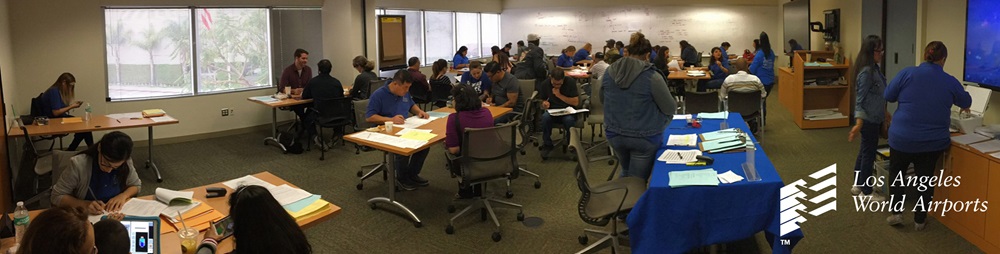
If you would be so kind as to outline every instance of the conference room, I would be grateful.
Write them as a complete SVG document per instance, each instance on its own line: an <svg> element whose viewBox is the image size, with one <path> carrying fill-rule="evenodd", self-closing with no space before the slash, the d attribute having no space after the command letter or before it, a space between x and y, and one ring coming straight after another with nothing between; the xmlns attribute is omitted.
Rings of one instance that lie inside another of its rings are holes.
<svg viewBox="0 0 1000 254"><path fill-rule="evenodd" d="M0 1L0 83L5 132L0 159L0 251L15 253L45 252L35 245L110 254L104 226L122 224L131 253L271 252L276 253L722 253L859 252L1000 253L1000 216L987 207L1000 196L994 164L1000 165L1000 146L988 129L999 119L989 111L996 70L995 58L996 8L987 1L910 0L900 1L839 0L573 1L485 0L454 1L352 0L182 0ZM948 114L953 132L918 147L947 147L931 151L906 150L923 141L910 138L945 135L940 128L919 136L907 124L922 116L940 125ZM80 226L79 242L53 243L36 236L59 227ZM889 93L930 79L945 80L925 89L929 99L913 100L914 92ZM962 180L915 184L923 176ZM940 204L918 212L921 202ZM877 137L881 125L888 139Z"/></svg>

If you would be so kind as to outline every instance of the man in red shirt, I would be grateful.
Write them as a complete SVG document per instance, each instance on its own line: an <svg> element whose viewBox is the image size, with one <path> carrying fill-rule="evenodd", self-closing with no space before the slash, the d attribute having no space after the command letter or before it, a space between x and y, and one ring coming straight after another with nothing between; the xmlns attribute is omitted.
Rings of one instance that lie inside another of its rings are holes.
<svg viewBox="0 0 1000 254"><path fill-rule="evenodd" d="M284 93L286 87L291 87L291 92L289 95L294 98L300 98L303 90L312 76L311 68L307 65L308 61L308 52L303 49L296 49L293 55L295 58L294 62L283 70L278 85L278 93Z"/></svg>

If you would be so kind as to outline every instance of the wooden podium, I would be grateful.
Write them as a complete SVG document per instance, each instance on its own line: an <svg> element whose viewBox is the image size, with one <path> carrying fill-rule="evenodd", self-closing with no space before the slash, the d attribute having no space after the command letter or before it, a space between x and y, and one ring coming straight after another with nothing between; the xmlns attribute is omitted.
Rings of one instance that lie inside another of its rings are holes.
<svg viewBox="0 0 1000 254"><path fill-rule="evenodd" d="M806 51L795 51L792 57L792 67L781 67L778 72L779 84L779 100L789 110L796 125L802 129L828 128L849 126L852 113L854 78L850 66L849 60L845 59L843 63L827 62L830 66L805 66L809 63L813 64L820 58L829 59L834 57L833 51ZM804 118L806 110L830 109L834 108L845 117L836 119L812 120ZM823 85L807 85L805 80L842 78L846 81L846 85L839 84Z"/></svg>

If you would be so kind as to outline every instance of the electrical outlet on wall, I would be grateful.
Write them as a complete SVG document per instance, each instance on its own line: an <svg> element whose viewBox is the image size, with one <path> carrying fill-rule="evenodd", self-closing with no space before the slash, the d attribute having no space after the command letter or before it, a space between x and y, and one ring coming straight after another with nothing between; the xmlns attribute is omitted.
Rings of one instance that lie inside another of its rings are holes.
<svg viewBox="0 0 1000 254"><path fill-rule="evenodd" d="M230 114L230 109L228 108L222 108L221 113L221 114L223 117L231 115Z"/></svg>

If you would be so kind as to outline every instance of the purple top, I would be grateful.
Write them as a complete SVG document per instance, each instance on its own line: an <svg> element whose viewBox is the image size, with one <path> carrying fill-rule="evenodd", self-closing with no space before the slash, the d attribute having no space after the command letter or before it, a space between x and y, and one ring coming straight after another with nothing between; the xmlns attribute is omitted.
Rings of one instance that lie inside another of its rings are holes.
<svg viewBox="0 0 1000 254"><path fill-rule="evenodd" d="M459 132L459 129L470 128L486 128L494 126L494 121L491 112L486 107L475 110L458 112L461 123L459 124L454 114L448 115L445 142L445 147L460 147L462 140L462 133Z"/></svg>

